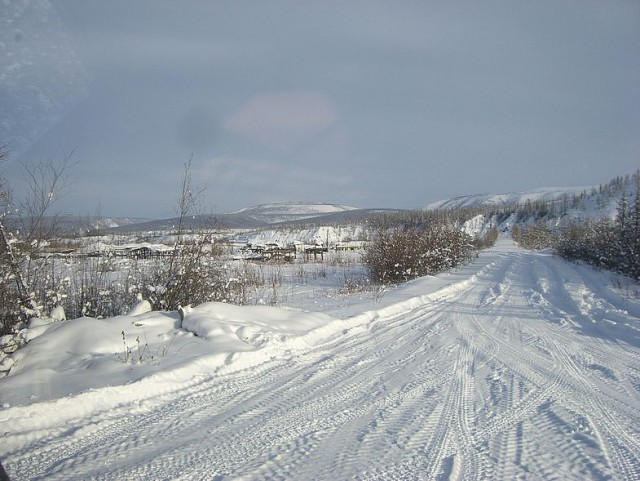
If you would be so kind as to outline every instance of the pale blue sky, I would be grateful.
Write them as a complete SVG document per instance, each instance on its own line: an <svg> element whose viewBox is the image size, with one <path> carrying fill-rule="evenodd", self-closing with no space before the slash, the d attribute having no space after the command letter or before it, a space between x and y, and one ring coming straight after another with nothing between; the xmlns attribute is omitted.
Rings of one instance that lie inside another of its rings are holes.
<svg viewBox="0 0 640 481"><path fill-rule="evenodd" d="M74 191L59 206L80 214L101 210L104 215L172 216L183 163L192 155L196 183L207 186L207 203L221 213L260 203L287 200L308 200L368 207L416 208L441 198L470 193L520 191L538 187L594 185L640 168L640 1L452 1L270 1L56 0L22 1L4 0L0 4L0 142L9 142L14 154L4 170L17 186L16 165L22 159L58 158L72 151L79 163Z"/></svg>

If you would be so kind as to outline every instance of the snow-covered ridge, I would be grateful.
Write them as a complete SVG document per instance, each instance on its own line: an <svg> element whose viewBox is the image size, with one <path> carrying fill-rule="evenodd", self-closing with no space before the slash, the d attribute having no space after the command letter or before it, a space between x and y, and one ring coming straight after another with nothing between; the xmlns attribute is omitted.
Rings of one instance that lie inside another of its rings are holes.
<svg viewBox="0 0 640 481"><path fill-rule="evenodd" d="M292 202L278 202L262 204L241 209L231 213L248 215L264 222L273 223L311 218L328 214L357 210L357 207L348 206L337 204L329 204L317 202L296 201Z"/></svg>
<svg viewBox="0 0 640 481"><path fill-rule="evenodd" d="M556 200L566 196L580 195L581 193L591 191L593 187L546 187L523 192L506 193L498 194L474 194L454 197L433 202L425 206L425 210L448 209L482 206L496 206L512 204L520 204L529 201L535 201L542 200L547 201Z"/></svg>

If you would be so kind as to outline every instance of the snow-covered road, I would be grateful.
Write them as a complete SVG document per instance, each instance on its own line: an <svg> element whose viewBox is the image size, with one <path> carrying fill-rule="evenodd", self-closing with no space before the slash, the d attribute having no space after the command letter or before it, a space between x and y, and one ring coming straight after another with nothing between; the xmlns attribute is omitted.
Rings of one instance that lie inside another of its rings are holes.
<svg viewBox="0 0 640 481"><path fill-rule="evenodd" d="M133 402L129 392L118 405L102 410L81 405L87 394L76 397L78 415L52 424L42 420L71 403L63 400L5 409L5 413L18 419L14 426L5 422L2 457L14 479L125 479L284 479L303 480L382 479L431 479L640 480L640 302L623 298L602 281L608 276L543 253L526 252L503 240L492 250L481 255L467 275L427 296L429 301L379 307L370 303L371 315L345 320L345 328L317 345L271 356L247 369L203 377L202 381ZM135 389L135 384L122 387L123 392ZM100 388L88 394L99 399Z"/></svg>

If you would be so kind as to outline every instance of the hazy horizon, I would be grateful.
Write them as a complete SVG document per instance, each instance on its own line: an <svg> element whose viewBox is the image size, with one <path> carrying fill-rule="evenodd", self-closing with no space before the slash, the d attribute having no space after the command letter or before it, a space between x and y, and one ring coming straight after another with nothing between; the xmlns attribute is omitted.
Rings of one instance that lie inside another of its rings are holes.
<svg viewBox="0 0 640 481"><path fill-rule="evenodd" d="M437 200L468 194L519 192L545 187L595 186L640 168L640 67L635 46L640 45L640 4L626 1L460 2L288 2L218 2L21 0L0 3L0 144L9 143L10 161L0 168L20 196L19 162L62 158L72 152L77 164L74 189L56 208L85 216L99 210L103 215L157 218L173 216L183 164L191 158L194 185L206 186L205 207L219 214L273 201L312 201L368 208L419 208Z"/></svg>

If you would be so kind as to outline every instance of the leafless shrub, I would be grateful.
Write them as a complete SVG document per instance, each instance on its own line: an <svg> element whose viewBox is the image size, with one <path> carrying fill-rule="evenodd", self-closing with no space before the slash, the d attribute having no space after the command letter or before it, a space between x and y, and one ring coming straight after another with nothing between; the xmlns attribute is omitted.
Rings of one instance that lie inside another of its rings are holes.
<svg viewBox="0 0 640 481"><path fill-rule="evenodd" d="M40 317L44 305L43 300L49 297L50 273L50 264L42 261L40 253L47 240L50 239L56 228L55 216L47 219L46 215L53 204L67 192L71 182L70 176L76 163L68 155L61 162L45 161L36 164L28 163L23 164L24 196L18 205L14 205L10 185L4 177L0 176L0 258L0 297L4 301L0 306L1 332L8 333L17 329L21 323L31 317ZM7 157L6 147L0 147L0 161ZM11 224L6 223L11 216Z"/></svg>
<svg viewBox="0 0 640 481"><path fill-rule="evenodd" d="M339 294L346 295L362 293L368 292L372 292L376 287L366 275L360 276L348 275L346 271L343 274L343 284L339 290Z"/></svg>
<svg viewBox="0 0 640 481"><path fill-rule="evenodd" d="M519 245L527 249L537 250L547 248L552 246L554 242L554 235L543 220L539 220L533 225L529 225L521 227L515 225L512 230L512 237Z"/></svg>
<svg viewBox="0 0 640 481"><path fill-rule="evenodd" d="M474 248L479 250L488 248L494 246L499 236L498 228L493 227L487 231L484 235L474 238L472 242L474 246Z"/></svg>
<svg viewBox="0 0 640 481"><path fill-rule="evenodd" d="M315 279L322 278L326 278L327 276L327 270L325 264L318 264L313 267L315 267L312 273L313 278Z"/></svg>
<svg viewBox="0 0 640 481"><path fill-rule="evenodd" d="M373 280L381 283L406 281L420 276L429 275L454 267L470 259L473 248L470 238L458 229L446 226L432 226L409 229L391 229L379 228L376 240L366 248L363 258Z"/></svg>

